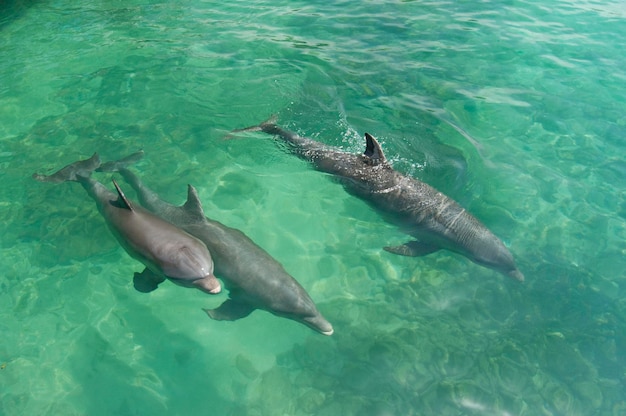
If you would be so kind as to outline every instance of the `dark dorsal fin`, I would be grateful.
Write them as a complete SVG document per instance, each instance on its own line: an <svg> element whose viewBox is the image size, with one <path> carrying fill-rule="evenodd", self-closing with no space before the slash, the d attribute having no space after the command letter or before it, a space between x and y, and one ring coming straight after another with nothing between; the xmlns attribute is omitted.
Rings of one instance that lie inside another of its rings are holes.
<svg viewBox="0 0 626 416"><path fill-rule="evenodd" d="M204 219L205 215L203 211L202 205L198 195L197 190L193 186L189 184L188 187L188 193L187 200L183 206L184 210L189 214L195 218L200 219Z"/></svg>
<svg viewBox="0 0 626 416"><path fill-rule="evenodd" d="M364 155L371 159L374 164L382 163L386 161L384 154L380 145L376 139L368 133L365 133L366 145L366 149Z"/></svg>
<svg viewBox="0 0 626 416"><path fill-rule="evenodd" d="M119 207L126 208L134 212L134 208L121 189L115 179L112 179L113 183L118 193L118 199L116 203Z"/></svg>

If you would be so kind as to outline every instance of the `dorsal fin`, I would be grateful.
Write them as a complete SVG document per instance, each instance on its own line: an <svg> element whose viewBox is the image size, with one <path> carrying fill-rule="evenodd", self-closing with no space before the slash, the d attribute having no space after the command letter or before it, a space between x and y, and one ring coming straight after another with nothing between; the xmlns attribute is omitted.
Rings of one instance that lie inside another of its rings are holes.
<svg viewBox="0 0 626 416"><path fill-rule="evenodd" d="M114 185L118 193L118 199L116 202L119 207L127 208L128 209L134 212L134 208L121 189L115 179L112 179Z"/></svg>
<svg viewBox="0 0 626 416"><path fill-rule="evenodd" d="M374 164L382 163L387 161L380 145L376 139L368 133L365 133L366 144L366 148L364 154L366 156L371 159Z"/></svg>
<svg viewBox="0 0 626 416"><path fill-rule="evenodd" d="M202 205L198 195L197 190L193 186L189 184L188 187L188 193L187 200L183 206L184 210L189 214L195 218L204 219L205 215L203 211Z"/></svg>

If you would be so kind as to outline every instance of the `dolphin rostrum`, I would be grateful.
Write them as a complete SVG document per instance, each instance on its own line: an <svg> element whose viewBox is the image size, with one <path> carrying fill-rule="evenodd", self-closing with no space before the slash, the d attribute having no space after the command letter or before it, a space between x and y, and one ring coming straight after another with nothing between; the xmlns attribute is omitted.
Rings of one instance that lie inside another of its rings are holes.
<svg viewBox="0 0 626 416"><path fill-rule="evenodd" d="M335 175L348 191L366 201L391 222L399 225L401 229L417 239L399 246L383 248L388 252L406 256L422 256L443 248L464 255L476 263L495 270L520 281L524 280L523 274L519 271L511 254L500 239L493 234L489 229L452 199L423 182L394 170L386 159L378 141L371 134L365 133L366 148L363 154L350 154L283 129L275 124L275 119L271 119L259 125L235 130L231 133L254 131L259 131L279 137L287 144L290 152L309 162L318 170Z"/></svg>
<svg viewBox="0 0 626 416"><path fill-rule="evenodd" d="M134 287L141 292L152 291L167 278L178 285L198 289L206 293L215 294L221 292L221 286L213 273L213 262L207 247L200 240L142 208L131 203L126 197L115 180L113 182L118 194L110 191L101 183L91 178L91 174L100 164L100 160L96 152L90 159L75 162L50 175L33 174L33 178L40 181L58 183L68 181L79 182L96 203L99 211L104 218L110 230L129 255L143 263L147 268L141 273L134 273Z"/></svg>
<svg viewBox="0 0 626 416"><path fill-rule="evenodd" d="M215 274L221 278L229 292L229 299L215 309L205 310L211 319L233 321L247 316L256 309L263 309L275 315L300 322L325 335L332 335L333 326L323 317L306 291L292 276L287 273L281 264L243 233L206 217L195 188L189 184L186 204L179 206L174 206L160 199L158 195L144 185L141 180L122 163L108 162L100 168L104 171L118 171L125 180L135 190L142 205L152 212L200 239L209 248L215 261Z"/></svg>

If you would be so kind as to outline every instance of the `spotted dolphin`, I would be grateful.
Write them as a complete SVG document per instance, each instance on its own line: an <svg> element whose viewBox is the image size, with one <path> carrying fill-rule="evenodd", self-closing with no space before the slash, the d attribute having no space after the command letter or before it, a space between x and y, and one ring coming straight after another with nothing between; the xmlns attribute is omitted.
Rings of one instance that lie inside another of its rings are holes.
<svg viewBox="0 0 626 416"><path fill-rule="evenodd" d="M265 310L275 315L300 322L325 335L332 335L333 326L321 315L314 302L303 287L286 271L280 263L243 233L206 217L196 190L192 185L188 186L187 200L183 206L174 206L160 199L158 195L143 184L139 177L125 167L125 163L107 162L100 169L106 171L117 171L136 192L140 202L145 208L198 238L206 244L215 259L215 273L224 283L229 292L229 299L213 310L205 309L209 317L215 320L232 321L246 317L256 309Z"/></svg>
<svg viewBox="0 0 626 416"><path fill-rule="evenodd" d="M78 181L96 203L99 211L104 218L111 232L129 255L144 264L147 268L141 273L135 273L134 284L136 289L143 292L148 292L154 289L167 278L178 285L198 289L206 293L215 294L221 292L221 286L213 273L214 265L210 254L204 243L191 235L128 200L115 180L113 180L117 193L111 192L101 183L91 178L91 173L101 164L97 153L88 159L75 162L50 175L33 174L34 179L44 182L58 183L68 181Z"/></svg>
<svg viewBox="0 0 626 416"><path fill-rule="evenodd" d="M378 141L371 134L365 133L365 150L363 154L351 154L288 131L275 124L275 118L258 125L235 130L231 133L259 131L278 137L286 144L291 153L309 162L318 170L334 175L349 192L365 200L389 221L400 226L402 230L416 239L403 245L383 248L388 252L406 256L421 256L443 249L462 254L474 262L521 281L525 278L517 267L512 255L500 239L493 234L489 229L452 199L425 183L395 170L387 160Z"/></svg>

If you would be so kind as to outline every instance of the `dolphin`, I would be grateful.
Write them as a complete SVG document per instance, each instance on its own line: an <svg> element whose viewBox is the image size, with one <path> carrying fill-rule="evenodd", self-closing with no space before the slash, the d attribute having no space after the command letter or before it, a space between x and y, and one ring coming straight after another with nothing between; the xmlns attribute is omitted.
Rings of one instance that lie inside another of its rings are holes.
<svg viewBox="0 0 626 416"><path fill-rule="evenodd" d="M365 150L363 154L350 154L283 129L277 125L274 118L258 125L235 130L230 133L259 131L278 137L285 143L291 153L311 163L317 170L334 175L347 191L365 200L387 220L399 226L405 232L416 239L402 245L384 248L387 252L407 256L421 256L443 249L462 254L474 262L520 281L524 280L523 274L519 271L511 254L501 240L492 233L489 229L452 199L425 183L395 170L387 160L379 143L371 134L365 133Z"/></svg>
<svg viewBox="0 0 626 416"><path fill-rule="evenodd" d="M33 174L33 178L39 181L57 183L68 181L78 181L96 203L99 211L104 218L111 232L129 255L144 264L147 268L141 273L134 273L134 285L137 290L143 292L150 292L167 278L178 285L198 289L209 294L215 294L221 292L221 286L213 273L214 265L210 254L204 243L182 230L158 217L141 207L133 204L128 200L115 180L112 180L118 194L110 191L101 183L91 178L91 174L100 164L99 156L96 152L91 158L75 162L50 175Z"/></svg>
<svg viewBox="0 0 626 416"><path fill-rule="evenodd" d="M145 186L134 173L125 167L125 163L109 162L102 165L101 171L117 171L137 193L140 203L150 211L184 230L204 242L209 249L215 261L215 274L221 278L229 292L229 298L216 309L204 309L211 319L233 321L247 316L256 309L265 310L277 316L288 318L304 324L325 335L331 335L334 331L332 325L323 317L306 291L292 276L288 274L280 263L243 233L206 217L196 190L193 186L188 185L187 201L181 206L174 206L160 199L157 194Z"/></svg>

